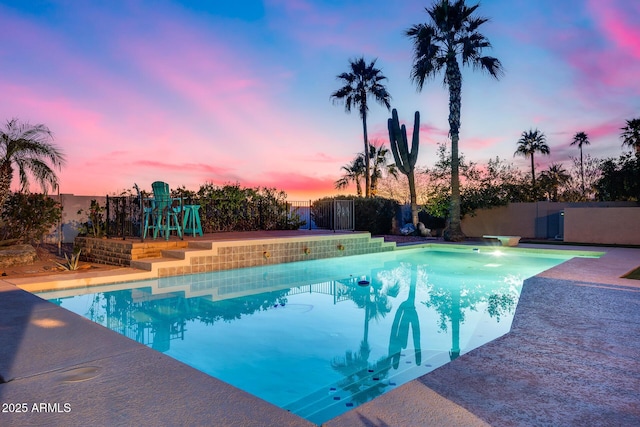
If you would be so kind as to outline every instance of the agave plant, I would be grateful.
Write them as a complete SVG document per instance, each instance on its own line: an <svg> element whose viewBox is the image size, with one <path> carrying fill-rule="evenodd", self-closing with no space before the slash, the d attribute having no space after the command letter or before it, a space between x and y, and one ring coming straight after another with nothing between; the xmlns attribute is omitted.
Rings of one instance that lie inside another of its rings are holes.
<svg viewBox="0 0 640 427"><path fill-rule="evenodd" d="M81 249L77 253L73 254L69 257L65 253L65 263L60 263L56 262L59 269L65 271L74 271L80 269L80 259Z"/></svg>

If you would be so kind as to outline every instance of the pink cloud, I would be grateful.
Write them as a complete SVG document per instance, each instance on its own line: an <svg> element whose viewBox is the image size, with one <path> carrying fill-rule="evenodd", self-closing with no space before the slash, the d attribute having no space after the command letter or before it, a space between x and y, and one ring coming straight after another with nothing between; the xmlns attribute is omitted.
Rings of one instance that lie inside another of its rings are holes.
<svg viewBox="0 0 640 427"><path fill-rule="evenodd" d="M155 169L160 169L168 171L181 171L188 170L200 173L211 174L218 176L223 176L229 174L233 169L230 168L213 166L207 164L195 163L172 163L144 160L140 160L129 163L132 167L139 167Z"/></svg>
<svg viewBox="0 0 640 427"><path fill-rule="evenodd" d="M502 142L503 142L503 139L498 137L476 137L472 136L470 137L465 137L463 141L464 146L464 150L471 151L475 151L488 152L488 149L493 147Z"/></svg>
<svg viewBox="0 0 640 427"><path fill-rule="evenodd" d="M261 179L257 179L241 181L241 185L248 187L264 187L280 189L286 192L289 199L298 198L307 199L340 193L335 188L334 184L338 177L317 177L295 172L286 173L275 171L269 171L262 175Z"/></svg>
<svg viewBox="0 0 640 427"><path fill-rule="evenodd" d="M347 161L350 160L344 156L333 156L326 153L321 152L317 152L310 155L300 156L300 160L306 162L330 163L334 164Z"/></svg>
<svg viewBox="0 0 640 427"><path fill-rule="evenodd" d="M640 17L640 4L636 2L613 0L606 2L595 0L589 0L588 6L592 16L607 38L613 42L618 48L639 59L640 59L640 29L637 24Z"/></svg>

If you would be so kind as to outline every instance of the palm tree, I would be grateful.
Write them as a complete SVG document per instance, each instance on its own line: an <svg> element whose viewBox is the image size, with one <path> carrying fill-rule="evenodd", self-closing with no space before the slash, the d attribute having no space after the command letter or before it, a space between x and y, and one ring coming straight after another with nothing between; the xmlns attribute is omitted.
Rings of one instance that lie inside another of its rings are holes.
<svg viewBox="0 0 640 427"><path fill-rule="evenodd" d="M381 82L387 79L382 73L381 70L375 67L376 59L367 64L363 56L355 60L350 60L350 65L351 71L343 73L336 77L345 85L333 93L331 97L334 103L344 103L346 112L350 113L353 108L357 108L360 114L362 120L364 140L365 170L365 193L366 197L370 197L371 184L370 183L370 161L368 147L369 147L367 129L368 100L371 96L375 101L384 106L389 110L391 97L386 88Z"/></svg>
<svg viewBox="0 0 640 427"><path fill-rule="evenodd" d="M382 144L377 147L370 143L370 158L373 159L373 163L371 173L371 196L377 196L377 186L379 181L383 176L383 171L386 171L390 175L397 179L398 175L398 169L394 163L388 165L388 156L390 152L388 148L384 147Z"/></svg>
<svg viewBox="0 0 640 427"><path fill-rule="evenodd" d="M578 145L580 152L580 164L581 182L582 196L585 197L585 187L584 172L583 155L583 151L582 149L583 145L589 145L590 142L586 133L584 132L578 132L574 137L573 141L570 145Z"/></svg>
<svg viewBox="0 0 640 427"><path fill-rule="evenodd" d="M458 150L460 122L462 76L458 60L459 56L463 65L469 65L487 72L497 80L503 72L502 65L498 59L487 56L481 56L484 48L490 48L491 44L485 36L478 32L478 28L489 20L472 16L480 4L468 7L463 0L441 0L426 10L431 19L431 23L413 25L405 34L414 40L414 59L411 75L412 80L417 84L418 90L422 90L425 80L434 77L444 70L444 83L449 87L449 134L451 138L451 186L452 190L450 223L445 235L448 240L459 241L465 237L461 229L459 174L459 159Z"/></svg>
<svg viewBox="0 0 640 427"><path fill-rule="evenodd" d="M58 188L58 177L53 169L59 169L65 164L65 158L61 151L52 143L53 137L51 132L44 124L32 125L25 123L21 123L15 118L7 121L4 129L0 129L0 212L8 196L13 178L14 166L17 167L20 185L23 191L28 190L30 174L46 193L48 186L54 189Z"/></svg>
<svg viewBox="0 0 640 427"><path fill-rule="evenodd" d="M626 127L621 128L622 132L620 136L623 141L623 146L627 145L628 146L633 149L635 149L636 153L640 156L640 118L635 118L630 120L626 120Z"/></svg>
<svg viewBox="0 0 640 427"><path fill-rule="evenodd" d="M341 168L344 172L344 176L335 182L335 189L341 189L346 187L353 181L356 185L357 194L359 197L362 196L361 178L364 174L365 169L364 156L360 152L350 164L346 165Z"/></svg>
<svg viewBox="0 0 640 427"><path fill-rule="evenodd" d="M513 156L520 155L531 158L532 180L532 185L534 189L536 184L535 180L535 176L534 153L538 152L545 155L549 155L550 151L549 147L546 143L546 137L543 132L542 132L537 129L535 131L531 130L523 132L520 139L518 141L518 147Z"/></svg>
<svg viewBox="0 0 640 427"><path fill-rule="evenodd" d="M571 177L564 168L562 164L554 163L549 166L549 168L541 173L541 182L551 201L557 202L558 198L559 188L566 184L571 178Z"/></svg>
<svg viewBox="0 0 640 427"><path fill-rule="evenodd" d="M374 160L371 170L371 196L375 196L377 191L377 186L378 182L382 177L385 170L390 175L397 178L398 172L395 164L388 164L388 160L389 150L382 145L377 147L370 143L369 148L369 158ZM356 184L357 195L362 197L362 189L360 179L365 175L365 156L362 152L358 154L351 163L342 167L344 174L340 179L335 182L335 188L340 189L347 187L352 182Z"/></svg>

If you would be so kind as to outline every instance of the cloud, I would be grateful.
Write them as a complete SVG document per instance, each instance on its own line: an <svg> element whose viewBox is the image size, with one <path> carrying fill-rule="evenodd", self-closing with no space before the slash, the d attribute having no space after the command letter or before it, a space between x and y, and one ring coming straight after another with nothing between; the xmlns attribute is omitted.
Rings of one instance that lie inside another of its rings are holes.
<svg viewBox="0 0 640 427"><path fill-rule="evenodd" d="M338 193L333 186L338 177L328 176L318 177L305 174L292 172L267 171L258 179L241 181L241 185L248 187L263 187L280 189L286 192L290 200L294 197L302 198L325 196Z"/></svg>
<svg viewBox="0 0 640 427"><path fill-rule="evenodd" d="M608 39L612 42L621 53L625 53L640 60L640 29L637 24L640 19L640 4L636 2L613 0L605 2L596 0L588 0L588 7L597 25Z"/></svg>

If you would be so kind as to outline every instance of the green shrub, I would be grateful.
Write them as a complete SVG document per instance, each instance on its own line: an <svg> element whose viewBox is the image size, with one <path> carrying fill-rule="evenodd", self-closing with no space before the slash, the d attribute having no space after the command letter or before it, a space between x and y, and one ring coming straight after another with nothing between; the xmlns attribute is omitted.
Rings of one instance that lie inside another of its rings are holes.
<svg viewBox="0 0 640 427"><path fill-rule="evenodd" d="M374 197L370 198L354 198L355 222L355 229L361 231L368 231L373 235L390 234L392 227L393 219L398 211L399 205L397 201L380 197Z"/></svg>
<svg viewBox="0 0 640 427"><path fill-rule="evenodd" d="M328 210L322 207L334 200L354 200L355 224L355 230L362 231L368 231L373 235L389 234L391 232L393 220L399 208L398 202L394 200L381 197L376 197L368 198L349 196L339 196L335 197L324 197L313 202L311 208L311 213L316 226L320 228L332 228L331 217Z"/></svg>
<svg viewBox="0 0 640 427"><path fill-rule="evenodd" d="M10 194L5 203L2 212L2 223L0 230L1 240L10 239L17 239L21 242L29 244L36 244L40 243L43 237L51 231L52 227L56 225L61 219L62 211L60 203L47 195L34 193L27 194L18 192Z"/></svg>
<svg viewBox="0 0 640 427"><path fill-rule="evenodd" d="M86 221L80 224L79 228L78 228L80 236L86 236L100 238L106 235L106 224L104 216L106 208L102 206L94 199L93 199L88 210L81 209L77 212L79 216L84 213L87 217Z"/></svg>
<svg viewBox="0 0 640 427"><path fill-rule="evenodd" d="M286 193L272 188L243 188L238 184L229 184L219 187L212 184L204 184L200 189L195 198L201 206L200 213L203 230L207 232L228 231L238 231L288 229L297 229L306 224L295 210L291 211L291 206L286 201Z"/></svg>

